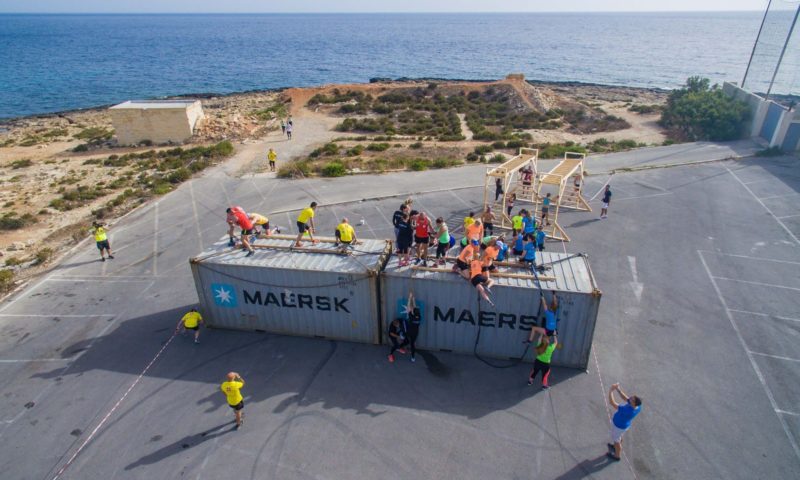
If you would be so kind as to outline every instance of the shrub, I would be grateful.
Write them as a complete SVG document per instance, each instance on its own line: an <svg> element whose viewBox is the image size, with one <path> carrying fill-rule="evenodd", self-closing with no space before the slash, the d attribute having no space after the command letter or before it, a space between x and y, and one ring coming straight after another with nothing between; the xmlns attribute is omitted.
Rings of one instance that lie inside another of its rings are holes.
<svg viewBox="0 0 800 480"><path fill-rule="evenodd" d="M364 150L364 146L360 145L356 145L346 151L346 155L351 157L358 156L362 154Z"/></svg>
<svg viewBox="0 0 800 480"><path fill-rule="evenodd" d="M6 291L10 290L13 286L13 281L14 275L13 271L7 269L3 270L0 270L0 291Z"/></svg>
<svg viewBox="0 0 800 480"><path fill-rule="evenodd" d="M324 166L321 172L322 176L327 177L339 177L347 175L347 169L342 163L338 162L331 162Z"/></svg>
<svg viewBox="0 0 800 480"><path fill-rule="evenodd" d="M662 110L662 106L653 104L649 105L636 104L629 106L628 110L635 113L644 114L649 114L659 112Z"/></svg>
<svg viewBox="0 0 800 480"><path fill-rule="evenodd" d="M29 167L33 165L33 162L29 159L22 159L18 160L12 161L10 165L12 169L18 169L25 168Z"/></svg>
<svg viewBox="0 0 800 480"><path fill-rule="evenodd" d="M427 169L429 165L429 161L422 159L413 159L409 164L409 168L414 171L422 171Z"/></svg>
<svg viewBox="0 0 800 480"><path fill-rule="evenodd" d="M45 263L53 257L54 251L50 248L45 247L38 251L35 256L35 260L34 265L40 265Z"/></svg>
<svg viewBox="0 0 800 480"><path fill-rule="evenodd" d="M17 230L23 228L36 222L36 218L30 214L26 213L19 218L15 212L9 212L0 217L0 230Z"/></svg>
<svg viewBox="0 0 800 480"><path fill-rule="evenodd" d="M410 144L408 148L413 149L420 149L423 147L423 143L421 142L417 142Z"/></svg>
<svg viewBox="0 0 800 480"><path fill-rule="evenodd" d="M335 143L331 142L326 144L322 147L317 148L309 154L309 157L316 158L323 155L328 156L332 156L338 154L340 147Z"/></svg>
<svg viewBox="0 0 800 480"><path fill-rule="evenodd" d="M501 154L497 154L493 156L489 159L490 164L491 163L502 163L506 161L506 157Z"/></svg>
<svg viewBox="0 0 800 480"><path fill-rule="evenodd" d="M82 152L86 152L90 149L89 148L88 144L79 144L79 145L73 148L72 151L78 153Z"/></svg>
<svg viewBox="0 0 800 480"><path fill-rule="evenodd" d="M175 170L168 175L167 174L166 180L170 183L174 184L178 184L191 178L191 173L186 167L182 167ZM119 186L124 186L124 183L121 185Z"/></svg>
<svg viewBox="0 0 800 480"><path fill-rule="evenodd" d="M19 146L26 147L28 147L36 145L43 142L42 138L38 136L28 136L22 140L19 144Z"/></svg>
<svg viewBox="0 0 800 480"><path fill-rule="evenodd" d="M479 155L483 155L489 153L493 151L493 149L491 145L480 145L476 147L475 146L474 152Z"/></svg>
<svg viewBox="0 0 800 480"><path fill-rule="evenodd" d="M506 148L506 143L502 141L496 141L491 144L493 149L502 149Z"/></svg>
<svg viewBox="0 0 800 480"><path fill-rule="evenodd" d="M457 165L461 163L459 160L451 158L437 158L430 163L430 167L436 169L448 168Z"/></svg>
<svg viewBox="0 0 800 480"><path fill-rule="evenodd" d="M158 182L154 183L151 189L153 194L158 195L163 195L169 193L173 188L171 184L163 181Z"/></svg>
<svg viewBox="0 0 800 480"><path fill-rule="evenodd" d="M25 262L23 259L19 257L10 257L5 260L5 266L16 266L21 264Z"/></svg>
<svg viewBox="0 0 800 480"><path fill-rule="evenodd" d="M81 140L87 140L91 144L98 144L110 139L113 135L114 131L101 127L89 127L74 135L74 138Z"/></svg>
<svg viewBox="0 0 800 480"><path fill-rule="evenodd" d="M480 158L481 157L477 154L473 152L471 152L467 154L466 159L467 162L477 162Z"/></svg>
<svg viewBox="0 0 800 480"><path fill-rule="evenodd" d="M750 116L749 107L743 102L729 97L715 84L712 88L708 79L699 77L690 77L683 88L671 92L661 117L660 124L676 133L680 137L691 141L702 140L709 140L720 141L737 139L743 136L745 122Z"/></svg>
<svg viewBox="0 0 800 480"><path fill-rule="evenodd" d="M391 146L389 143L371 143L365 148L370 151L381 152L388 150Z"/></svg>
<svg viewBox="0 0 800 480"><path fill-rule="evenodd" d="M522 140L510 140L506 143L507 148L513 149L524 148L528 147L528 143L526 141Z"/></svg>

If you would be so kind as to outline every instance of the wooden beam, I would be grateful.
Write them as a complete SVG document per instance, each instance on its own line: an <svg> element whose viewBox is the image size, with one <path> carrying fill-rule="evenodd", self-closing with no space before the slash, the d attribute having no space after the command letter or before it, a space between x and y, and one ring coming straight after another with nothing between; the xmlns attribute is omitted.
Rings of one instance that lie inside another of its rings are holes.
<svg viewBox="0 0 800 480"><path fill-rule="evenodd" d="M537 278L533 275L503 272L492 272L488 275L491 277L504 278L527 279L534 280ZM418 266L411 266L411 270L447 273L453 273L451 268L426 267ZM554 281L557 279L552 276L542 275L538 275L539 281Z"/></svg>
<svg viewBox="0 0 800 480"><path fill-rule="evenodd" d="M251 245L254 249L267 250L278 250L299 252L306 253L333 254L343 256L347 256L352 255L350 251L339 249L330 249L311 247L298 247L286 245L261 245L257 244L255 245Z"/></svg>

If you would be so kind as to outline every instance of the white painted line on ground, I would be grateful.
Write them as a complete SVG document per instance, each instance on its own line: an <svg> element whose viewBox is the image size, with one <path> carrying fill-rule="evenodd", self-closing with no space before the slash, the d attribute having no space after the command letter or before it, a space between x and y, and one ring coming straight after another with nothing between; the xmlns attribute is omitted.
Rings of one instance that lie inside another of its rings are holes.
<svg viewBox="0 0 800 480"><path fill-rule="evenodd" d="M800 265L800 262L773 259L761 257L757 257L744 255L732 254L727 253L704 250L700 250L701 252L711 254L724 256L728 256L737 258L741 258L759 261L763 261L779 263L795 265Z"/></svg>
<svg viewBox="0 0 800 480"><path fill-rule="evenodd" d="M451 191L448 192L457 199L465 206L470 210L474 210L476 207L473 205L469 203L457 194L451 190Z"/></svg>
<svg viewBox="0 0 800 480"><path fill-rule="evenodd" d="M761 197L762 200L769 200L773 199L784 198L797 195L800 194L800 193L796 192L795 192L790 193L777 195L774 195L765 197Z"/></svg>
<svg viewBox="0 0 800 480"><path fill-rule="evenodd" d="M32 286L27 288L23 291L18 296L7 303L0 309L0 313L1 313L9 308L19 301L30 296L31 293L44 284L48 277L44 277L37 282Z"/></svg>
<svg viewBox="0 0 800 480"><path fill-rule="evenodd" d="M780 414L782 414L794 416L800 416L800 413L792 412L779 409L775 409L776 412Z"/></svg>
<svg viewBox="0 0 800 480"><path fill-rule="evenodd" d="M776 218L783 219L792 218L800 216L800 214L795 214L791 215L787 215L778 217Z"/></svg>
<svg viewBox="0 0 800 480"><path fill-rule="evenodd" d="M637 200L665 196L669 195L673 195L673 192L666 192L664 193L660 193L647 195L637 196L618 198L611 198L616 202L631 200Z"/></svg>
<svg viewBox="0 0 800 480"><path fill-rule="evenodd" d="M638 273L636 265L636 257L632 256L628 256L628 260L631 271L632 277L632 282L630 282L631 287L638 302L640 303L644 285L638 281Z"/></svg>
<svg viewBox="0 0 800 480"><path fill-rule="evenodd" d="M768 314L761 312L755 312L743 310L733 309L729 309L730 311L738 313L754 315L758 316L771 317L789 321L800 322L800 319L776 315Z"/></svg>
<svg viewBox="0 0 800 480"><path fill-rule="evenodd" d="M105 317L112 317L118 314L71 314L67 315L57 314L6 314L0 313L0 317L22 317L45 318L82 318Z"/></svg>
<svg viewBox="0 0 800 480"><path fill-rule="evenodd" d="M753 351L749 351L749 353L760 356L782 360L796 362L800 362L800 359L782 356L764 353L762 352Z"/></svg>
<svg viewBox="0 0 800 480"><path fill-rule="evenodd" d="M56 281L65 282L88 283L102 284L105 283L145 283L152 280L152 276L149 280L141 279L134 279L112 280L113 276L104 277L100 280L96 278L92 279L92 278L81 279L72 277L62 277L54 276L46 279L46 281L51 282Z"/></svg>
<svg viewBox="0 0 800 480"><path fill-rule="evenodd" d="M776 221L789 235L796 243L800 244L800 240L772 211L758 196L754 194L752 190L745 184L739 178L731 169L726 166L724 168L748 191L751 195Z"/></svg>
<svg viewBox="0 0 800 480"><path fill-rule="evenodd" d="M772 288L784 289L796 291L800 291L800 288L785 286L781 285L771 284L760 282L737 279L724 277L714 276L713 278L717 280L721 280L730 281L748 284L762 286Z"/></svg>
<svg viewBox="0 0 800 480"><path fill-rule="evenodd" d="M196 200L193 187L193 182L189 181L189 189L191 200L193 212L194 221L196 228L196 233L201 251L204 246L204 242L203 242L200 223Z"/></svg>
<svg viewBox="0 0 800 480"><path fill-rule="evenodd" d="M766 179L761 179L747 182L743 182L744 185L749 185L762 182L774 180L774 178L764 178Z"/></svg>
<svg viewBox="0 0 800 480"><path fill-rule="evenodd" d="M152 274L157 276L157 269L158 247L158 233L159 211L159 202L156 202L154 209L154 223L153 246L153 261Z"/></svg>
<svg viewBox="0 0 800 480"><path fill-rule="evenodd" d="M778 406L771 390L768 386L761 371L749 350L745 341L722 294L715 278L712 274L704 257L701 251L697 250L698 255L717 296L736 335L764 391L773 410L778 412ZM800 448L789 427L784 418L777 414L778 419L797 458L800 459Z"/></svg>
<svg viewBox="0 0 800 480"><path fill-rule="evenodd" d="M0 363L22 363L45 362L60 362L71 361L75 358L65 358L61 359L57 358L43 358L39 359L0 359ZM5 421L6 424L11 422Z"/></svg>
<svg viewBox="0 0 800 480"><path fill-rule="evenodd" d="M605 182L600 188L588 201L592 201L596 198L603 192L605 188L609 183L612 177L613 177L613 173L611 174L610 174Z"/></svg>

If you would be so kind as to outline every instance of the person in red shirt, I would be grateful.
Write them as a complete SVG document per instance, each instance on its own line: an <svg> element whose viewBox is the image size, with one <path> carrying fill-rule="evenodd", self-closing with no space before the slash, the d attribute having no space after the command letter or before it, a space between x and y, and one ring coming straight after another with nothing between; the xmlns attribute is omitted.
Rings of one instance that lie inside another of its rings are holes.
<svg viewBox="0 0 800 480"><path fill-rule="evenodd" d="M419 264L421 260L423 266L427 266L428 249L430 241L430 237L432 230L432 226L430 220L424 212L419 212L414 222L415 234L415 242L417 246L417 257L415 260L415 264Z"/></svg>
<svg viewBox="0 0 800 480"><path fill-rule="evenodd" d="M231 222L230 217L232 216L236 225L238 225L241 229L241 241L244 249L248 250L247 257L254 255L254 250L249 241L249 236L253 234L254 227L253 223L245 212L241 207L233 207L227 209L226 212L229 217L228 223L231 225L229 233L232 238L232 231L234 227L234 223Z"/></svg>
<svg viewBox="0 0 800 480"><path fill-rule="evenodd" d="M233 247L236 243L234 232L236 226L238 222L236 214L240 212L245 213L241 206L233 206L226 210L227 215L226 217L226 221L229 226L228 232L230 240L229 241L229 246Z"/></svg>

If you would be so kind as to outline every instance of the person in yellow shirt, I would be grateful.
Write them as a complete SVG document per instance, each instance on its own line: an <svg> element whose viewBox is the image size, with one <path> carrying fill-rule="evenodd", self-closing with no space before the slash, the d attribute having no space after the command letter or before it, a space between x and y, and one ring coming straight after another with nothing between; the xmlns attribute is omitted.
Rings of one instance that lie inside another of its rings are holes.
<svg viewBox="0 0 800 480"><path fill-rule="evenodd" d="M203 320L197 309L193 308L183 316L176 327L176 334L180 329L182 334L185 334L187 330L194 330L194 343L199 344L199 326L203 324Z"/></svg>
<svg viewBox="0 0 800 480"><path fill-rule="evenodd" d="M301 240L306 231L314 244L319 243L313 236L315 228L314 223L315 208L317 207L317 203L312 201L308 208L302 210L297 219L297 225L299 232L296 239L295 246L298 247L302 246Z"/></svg>
<svg viewBox="0 0 800 480"><path fill-rule="evenodd" d="M243 413L242 411L244 406L243 397L240 391L244 386L245 382L241 376L236 372L229 372L226 377L226 381L222 382L220 389L226 396L227 404L234 410L236 422L236 428L237 430L243 425Z"/></svg>
<svg viewBox="0 0 800 480"><path fill-rule="evenodd" d="M89 230L93 235L96 242L96 245L100 252L102 262L106 260L104 252L107 252L109 259L114 259L108 239L106 231L107 226L98 222L93 222L93 227Z"/></svg>
<svg viewBox="0 0 800 480"><path fill-rule="evenodd" d="M275 172L276 168L276 161L277 155L274 149L270 148L268 152L267 156L269 163L270 171Z"/></svg>
<svg viewBox="0 0 800 480"><path fill-rule="evenodd" d="M476 223L475 222L475 212L470 212L468 216L464 218L463 223L465 232L472 224Z"/></svg>
<svg viewBox="0 0 800 480"><path fill-rule="evenodd" d="M355 231L353 227L349 223L348 218L343 218L340 224L336 228L335 233L336 241L336 245L342 244L347 245L357 244L358 243Z"/></svg>
<svg viewBox="0 0 800 480"><path fill-rule="evenodd" d="M270 225L268 217L256 213L249 214L249 218L256 228L254 232L257 238L262 233L268 237L274 233L280 233L280 229L278 227L273 231L270 227Z"/></svg>

